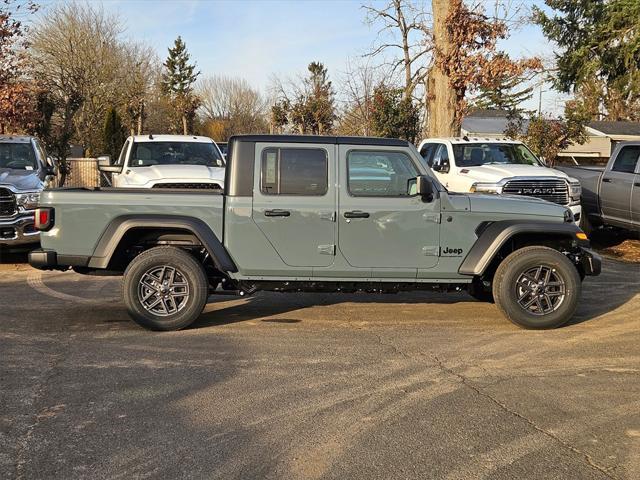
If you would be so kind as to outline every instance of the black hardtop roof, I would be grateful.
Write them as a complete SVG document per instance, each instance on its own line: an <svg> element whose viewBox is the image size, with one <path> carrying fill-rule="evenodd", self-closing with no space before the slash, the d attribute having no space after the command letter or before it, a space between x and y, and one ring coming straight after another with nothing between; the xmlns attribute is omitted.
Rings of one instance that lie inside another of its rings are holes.
<svg viewBox="0 0 640 480"><path fill-rule="evenodd" d="M30 143L31 141L34 137L21 135L0 135L0 143Z"/></svg>
<svg viewBox="0 0 640 480"><path fill-rule="evenodd" d="M405 147L410 145L408 141L399 139L372 137L327 136L303 135L268 135L240 135L234 136L229 139L229 143L236 141L254 142L277 143L304 143L327 144L371 145L374 146L394 146Z"/></svg>

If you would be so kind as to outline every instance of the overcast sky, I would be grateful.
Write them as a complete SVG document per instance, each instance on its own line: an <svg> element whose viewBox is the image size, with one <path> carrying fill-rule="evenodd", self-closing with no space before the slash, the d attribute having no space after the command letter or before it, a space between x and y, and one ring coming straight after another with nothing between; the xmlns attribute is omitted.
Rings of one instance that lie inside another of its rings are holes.
<svg viewBox="0 0 640 480"><path fill-rule="evenodd" d="M178 35L182 37L203 75L218 73L246 78L251 84L262 89L266 88L272 75L291 76L304 72L307 64L315 60L324 62L335 81L344 72L347 61L368 51L376 38L378 27L366 24L362 3L382 5L387 2L367 2L359 0L282 0L278 1L262 0L91 0L91 3L101 3L106 10L119 14L125 23L127 37L144 41L155 49L162 60L166 57L167 49ZM502 46L514 58L525 55L552 56L552 47L536 26L528 26L514 33ZM543 92L543 110L553 114L562 111L561 97L553 92ZM55 2L41 0L43 7L39 14L44 16ZM537 93L528 106L537 109L538 97ZM543 4L527 0L527 4Z"/></svg>

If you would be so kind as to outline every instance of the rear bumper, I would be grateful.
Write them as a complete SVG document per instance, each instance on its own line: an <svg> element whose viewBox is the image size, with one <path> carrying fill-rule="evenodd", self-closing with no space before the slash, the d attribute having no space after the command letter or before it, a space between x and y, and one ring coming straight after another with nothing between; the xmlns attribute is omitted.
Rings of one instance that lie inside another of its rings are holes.
<svg viewBox="0 0 640 480"><path fill-rule="evenodd" d="M14 218L0 218L0 246L15 246L38 243L40 239L40 232L35 229L34 222L34 212L21 214Z"/></svg>
<svg viewBox="0 0 640 480"><path fill-rule="evenodd" d="M89 257L83 256L78 256L58 255L56 251L45 249L37 249L29 253L28 259L31 266L41 270L66 270L72 267L86 267L89 261Z"/></svg>
<svg viewBox="0 0 640 480"><path fill-rule="evenodd" d="M580 264L585 274L589 276L598 276L601 272L602 259L601 256L589 249L585 248L581 248Z"/></svg>

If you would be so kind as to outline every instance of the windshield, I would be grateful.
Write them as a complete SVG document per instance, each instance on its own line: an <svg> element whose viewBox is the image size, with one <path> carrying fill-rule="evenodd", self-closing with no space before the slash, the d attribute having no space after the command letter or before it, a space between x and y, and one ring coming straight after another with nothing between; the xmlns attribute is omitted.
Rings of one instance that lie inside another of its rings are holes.
<svg viewBox="0 0 640 480"><path fill-rule="evenodd" d="M213 143L193 142L157 142L148 142L134 143L131 150L129 167L143 167L159 165L199 165L211 167L224 167L224 162Z"/></svg>
<svg viewBox="0 0 640 480"><path fill-rule="evenodd" d="M459 144L453 145L453 151L457 167L467 167L497 164L515 164L541 166L541 163L529 149L522 144L492 143L477 143L473 144Z"/></svg>
<svg viewBox="0 0 640 480"><path fill-rule="evenodd" d="M37 170L37 162L34 150L31 143L0 143L0 168L23 170Z"/></svg>

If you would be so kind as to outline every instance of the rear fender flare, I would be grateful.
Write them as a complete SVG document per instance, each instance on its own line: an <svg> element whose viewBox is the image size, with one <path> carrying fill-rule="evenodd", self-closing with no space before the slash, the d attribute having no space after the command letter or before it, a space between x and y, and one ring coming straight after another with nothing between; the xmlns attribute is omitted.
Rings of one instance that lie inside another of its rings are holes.
<svg viewBox="0 0 640 480"><path fill-rule="evenodd" d="M237 267L216 235L206 223L199 219L192 217L168 215L123 215L112 220L101 236L88 265L89 268L106 269L113 255L126 232L134 228L182 229L193 233L206 249L219 269L225 272L237 272Z"/></svg>
<svg viewBox="0 0 640 480"><path fill-rule="evenodd" d="M507 220L493 222L482 231L460 266L458 272L463 275L482 275L496 255L509 239L519 234L526 233L559 236L575 241L579 245L588 247L589 242L577 239L576 234L582 232L575 224L554 222L536 221Z"/></svg>

